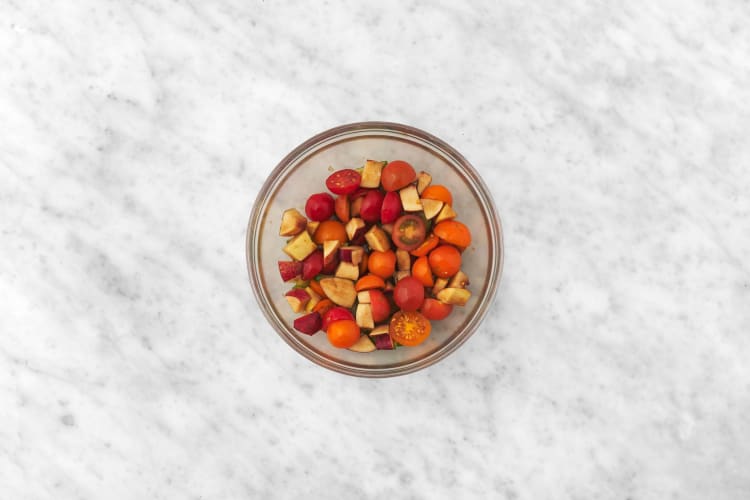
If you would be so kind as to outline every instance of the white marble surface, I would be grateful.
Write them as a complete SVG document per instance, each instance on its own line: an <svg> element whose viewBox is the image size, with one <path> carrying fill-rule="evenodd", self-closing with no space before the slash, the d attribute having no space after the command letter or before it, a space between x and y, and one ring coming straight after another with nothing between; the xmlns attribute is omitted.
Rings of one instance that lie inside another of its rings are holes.
<svg viewBox="0 0 750 500"><path fill-rule="evenodd" d="M4 499L457 498L619 500L750 499L750 201L750 5L740 1L600 2L325 2L313 7L297 2L16 2L0 1L0 373L0 497ZM426 129L456 146L473 162L491 187L504 223L507 258L499 295L485 325L455 354L427 371L391 380L351 379L320 368L297 355L266 326L247 285L243 245L246 220L260 184L279 159L308 136L339 124L372 119L402 122Z"/></svg>

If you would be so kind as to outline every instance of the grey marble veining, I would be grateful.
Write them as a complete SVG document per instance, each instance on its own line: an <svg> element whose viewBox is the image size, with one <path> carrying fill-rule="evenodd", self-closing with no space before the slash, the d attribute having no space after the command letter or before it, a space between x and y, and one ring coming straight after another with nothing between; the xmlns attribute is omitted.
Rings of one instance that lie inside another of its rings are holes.
<svg viewBox="0 0 750 500"><path fill-rule="evenodd" d="M147 2L0 2L0 384L0 497L9 499L462 498L620 500L750 498L750 263L750 143L750 6L740 1L634 2L322 2L313 7L291 2ZM273 166L293 147L313 134L339 124L364 120L398 121L425 129L453 144L478 168L493 192L505 228L506 264L499 295L483 326L459 351L429 370L392 380L363 380L341 376L313 365L288 348L266 325L247 284L243 246L246 220L256 193Z"/></svg>

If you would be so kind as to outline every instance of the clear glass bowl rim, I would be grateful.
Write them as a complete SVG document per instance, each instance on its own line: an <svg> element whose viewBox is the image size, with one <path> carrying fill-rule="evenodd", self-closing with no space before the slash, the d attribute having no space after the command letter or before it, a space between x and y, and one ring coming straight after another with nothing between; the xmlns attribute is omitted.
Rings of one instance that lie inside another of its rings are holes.
<svg viewBox="0 0 750 500"><path fill-rule="evenodd" d="M383 378L408 374L435 364L456 350L476 331L493 301L501 278L504 260L503 233L500 219L489 191L478 173L465 157L444 141L435 136L415 127L393 122L368 121L347 124L335 127L315 135L295 148L280 161L270 174L258 193L249 217L245 245L248 276L257 302L267 320L281 338L297 352L318 365L343 374L372 378ZM274 312L266 298L267 294L259 274L257 255L261 225L267 200L272 197L274 187L278 179L283 176L322 143L350 135L358 135L364 132L399 134L408 137L414 137L436 149L460 169L462 175L469 179L488 217L486 221L491 237L491 250L494 264L490 266L485 294L476 308L475 314L465 327L446 344L428 355L399 365L383 367L359 367L320 356L297 340L294 334Z"/></svg>

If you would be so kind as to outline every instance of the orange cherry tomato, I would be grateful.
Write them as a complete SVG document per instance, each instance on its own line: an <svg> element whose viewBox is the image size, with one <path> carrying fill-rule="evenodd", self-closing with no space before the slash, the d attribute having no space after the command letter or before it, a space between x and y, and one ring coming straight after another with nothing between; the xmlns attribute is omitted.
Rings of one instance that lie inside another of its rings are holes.
<svg viewBox="0 0 750 500"><path fill-rule="evenodd" d="M329 342L335 347L344 348L351 347L360 337L361 332L359 327L354 320L338 320L328 325L327 334Z"/></svg>
<svg viewBox="0 0 750 500"><path fill-rule="evenodd" d="M432 233L431 233L426 240L415 249L410 252L411 255L419 257L426 255L437 246L439 242L439 238Z"/></svg>
<svg viewBox="0 0 750 500"><path fill-rule="evenodd" d="M323 298L327 298L327 297L322 287L319 282L315 280L311 280L309 283L310 288Z"/></svg>
<svg viewBox="0 0 750 500"><path fill-rule="evenodd" d="M342 223L347 223L350 219L350 203L347 195L343 194L345 195L340 195L335 199L334 206L335 213L336 215Z"/></svg>
<svg viewBox="0 0 750 500"><path fill-rule="evenodd" d="M369 274L364 276L357 281L355 285L355 291L361 291L385 287L385 283L383 279L379 276L373 274Z"/></svg>
<svg viewBox="0 0 750 500"><path fill-rule="evenodd" d="M342 245L347 243L348 239L344 225L341 222L333 220L325 220L320 223L314 234L313 239L316 243L321 244L325 241L332 240L339 240L342 244Z"/></svg>
<svg viewBox="0 0 750 500"><path fill-rule="evenodd" d="M461 262L461 254L455 247L448 245L441 245L432 251L429 255L429 263L431 268L435 275L442 278L447 278L453 276L460 270Z"/></svg>
<svg viewBox="0 0 750 500"><path fill-rule="evenodd" d="M443 241L461 248L465 248L469 246L471 242L471 234L467 226L458 221L450 220L446 220L439 223L434 227L433 232Z"/></svg>
<svg viewBox="0 0 750 500"><path fill-rule="evenodd" d="M389 333L392 339L405 346L415 346L420 344L426 340L429 336L431 331L431 325L428 319L420 313L415 311L411 312L400 311L392 316L389 326Z"/></svg>
<svg viewBox="0 0 750 500"><path fill-rule="evenodd" d="M376 251L371 252L368 259L368 266L370 273L377 275L384 279L389 277L394 274L396 263L396 256L392 249L384 252Z"/></svg>
<svg viewBox="0 0 750 500"><path fill-rule="evenodd" d="M422 191L421 197L423 198L442 201L447 204L452 206L453 199L451 193L445 186L439 185L430 185Z"/></svg>
<svg viewBox="0 0 750 500"><path fill-rule="evenodd" d="M422 256L417 258L412 267L412 276L422 283L423 286L434 286L434 281L432 271L427 256Z"/></svg>
<svg viewBox="0 0 750 500"><path fill-rule="evenodd" d="M321 300L313 307L312 312L318 312L322 316L330 309L334 307L335 305L331 300L326 298L326 299Z"/></svg>

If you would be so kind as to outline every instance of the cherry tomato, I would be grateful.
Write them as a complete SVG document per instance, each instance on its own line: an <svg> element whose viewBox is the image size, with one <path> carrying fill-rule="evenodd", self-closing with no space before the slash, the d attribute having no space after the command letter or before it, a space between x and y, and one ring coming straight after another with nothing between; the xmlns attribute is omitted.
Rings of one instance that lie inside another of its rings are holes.
<svg viewBox="0 0 750 500"><path fill-rule="evenodd" d="M426 232L424 221L420 217L410 214L399 217L394 224L392 235L392 239L395 245L399 248L408 251L414 250L424 241Z"/></svg>
<svg viewBox="0 0 750 500"><path fill-rule="evenodd" d="M334 214L334 199L329 193L318 193L310 196L307 201L305 207L305 211L308 218L314 221L323 221L328 219Z"/></svg>
<svg viewBox="0 0 750 500"><path fill-rule="evenodd" d="M393 223L402 213L402 205L400 197L397 192L387 192L382 202L380 218L382 223L385 224Z"/></svg>
<svg viewBox="0 0 750 500"><path fill-rule="evenodd" d="M454 245L458 247L465 248L469 246L471 242L471 234L467 226L460 222L452 220L446 220L437 224L433 230L434 234L440 238L444 242Z"/></svg>
<svg viewBox="0 0 750 500"><path fill-rule="evenodd" d="M427 255L431 251L439 244L439 238L432 233L425 239L423 243L418 246L418 247L411 251L411 255L419 257Z"/></svg>
<svg viewBox="0 0 750 500"><path fill-rule="evenodd" d="M325 220L320 223L313 236L314 241L319 244L323 244L324 241L335 240L339 240L342 244L346 244L348 237L344 226L341 222L333 220Z"/></svg>
<svg viewBox="0 0 750 500"><path fill-rule="evenodd" d="M374 322L377 323L384 321L390 317L391 309L390 304L382 291L374 289L369 291L371 304L371 310Z"/></svg>
<svg viewBox="0 0 750 500"><path fill-rule="evenodd" d="M345 223L350 220L350 203L347 195L339 195L335 200L335 213L341 222Z"/></svg>
<svg viewBox="0 0 750 500"><path fill-rule="evenodd" d="M445 204L452 205L453 200L452 196L450 192L445 186L439 185L430 185L423 191L421 197L423 198L443 201Z"/></svg>
<svg viewBox="0 0 750 500"><path fill-rule="evenodd" d="M452 312L453 306L449 304L445 304L436 299L430 298L426 298L420 310L423 315L430 320L441 320L447 317Z"/></svg>
<svg viewBox="0 0 750 500"><path fill-rule="evenodd" d="M430 267L428 259L425 255L417 258L412 267L412 276L418 280L423 285L429 287L434 286L434 281L431 268Z"/></svg>
<svg viewBox="0 0 750 500"><path fill-rule="evenodd" d="M383 192L373 189L366 194L361 204L360 211L360 217L366 222L371 223L375 223L380 220L381 210L384 198Z"/></svg>
<svg viewBox="0 0 750 500"><path fill-rule="evenodd" d="M408 162L397 160L389 163L384 167L381 173L381 184L386 191L396 191L406 186L415 180L416 180L416 173L414 169Z"/></svg>
<svg viewBox="0 0 750 500"><path fill-rule="evenodd" d="M453 276L460 270L461 262L461 254L455 247L448 245L441 245L436 248L430 253L428 258L430 266L436 276L443 278L447 278Z"/></svg>
<svg viewBox="0 0 750 500"><path fill-rule="evenodd" d="M398 311L391 319L389 326L389 333L392 339L401 344L407 346L415 346L420 344L428 338L431 331L431 324L425 316L418 312L412 312Z"/></svg>
<svg viewBox="0 0 750 500"><path fill-rule="evenodd" d="M393 295L394 301L398 307L404 311L415 311L419 309L424 301L424 286L415 277L408 276L401 279L396 283Z"/></svg>
<svg viewBox="0 0 750 500"><path fill-rule="evenodd" d="M349 309L347 309L341 306L335 306L325 312L322 316L322 325L321 329L326 332L328 328L333 322L341 320L354 320L354 317Z"/></svg>
<svg viewBox="0 0 750 500"><path fill-rule="evenodd" d="M361 175L356 170L350 169L342 169L331 174L326 180L326 185L329 190L335 194L344 195L352 193L358 189L361 181Z"/></svg>
<svg viewBox="0 0 750 500"><path fill-rule="evenodd" d="M350 347L359 340L361 333L360 328L355 321L346 319L335 321L328 325L327 335L329 341L333 346L341 348L348 348Z"/></svg>
<svg viewBox="0 0 750 500"><path fill-rule="evenodd" d="M368 266L369 272L386 279L393 275L395 271L396 261L396 256L392 249L384 252L378 251L372 251L369 256L368 261Z"/></svg>

